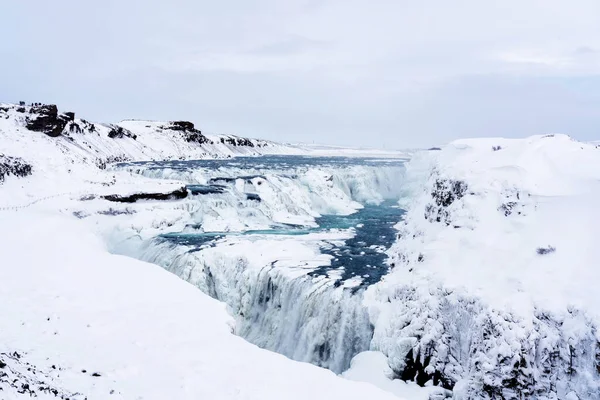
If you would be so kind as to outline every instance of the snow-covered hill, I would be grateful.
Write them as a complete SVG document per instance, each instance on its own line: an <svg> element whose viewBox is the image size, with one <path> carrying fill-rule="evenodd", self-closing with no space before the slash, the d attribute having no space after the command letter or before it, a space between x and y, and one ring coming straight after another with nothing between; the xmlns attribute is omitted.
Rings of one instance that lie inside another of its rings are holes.
<svg viewBox="0 0 600 400"><path fill-rule="evenodd" d="M419 153L407 165L405 219L399 226L398 240L390 251L393 272L366 293L375 329L372 347L387 355L390 366L404 379L433 380L454 389L455 399L479 398L600 399L600 338L597 329L600 319L600 299L595 288L600 279L598 238L600 234L600 149L593 145L577 142L564 135L548 135L519 140L487 139L457 141L439 150Z"/></svg>
<svg viewBox="0 0 600 400"><path fill-rule="evenodd" d="M279 154L300 154L304 152L300 147L255 139L249 139L231 135L205 135L189 121L124 121L118 124L93 123L76 117L72 112L60 113L56 106L39 104L29 105L0 104L0 154L12 157L20 157L35 167L44 168L60 168L71 165L94 165L102 167L111 162L122 161L185 159L220 158L244 155Z"/></svg>

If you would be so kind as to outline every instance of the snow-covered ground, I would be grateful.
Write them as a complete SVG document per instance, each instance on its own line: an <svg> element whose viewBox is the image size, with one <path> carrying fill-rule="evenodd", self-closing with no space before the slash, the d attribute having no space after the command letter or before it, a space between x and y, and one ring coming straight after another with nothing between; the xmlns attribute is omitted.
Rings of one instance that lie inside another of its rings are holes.
<svg viewBox="0 0 600 400"><path fill-rule="evenodd" d="M399 227L399 239L389 252L395 268L381 283L370 288L367 297L375 332L371 347L387 354L390 367L407 378L435 379L455 387L455 398L525 398L600 399L600 349L598 332L600 304L595 286L600 277L597 261L600 255L597 243L600 226L600 150L596 146L577 142L564 135L549 135L518 140L486 139L456 141L438 151L423 152L415 156L407 166L406 183L407 214Z"/></svg>

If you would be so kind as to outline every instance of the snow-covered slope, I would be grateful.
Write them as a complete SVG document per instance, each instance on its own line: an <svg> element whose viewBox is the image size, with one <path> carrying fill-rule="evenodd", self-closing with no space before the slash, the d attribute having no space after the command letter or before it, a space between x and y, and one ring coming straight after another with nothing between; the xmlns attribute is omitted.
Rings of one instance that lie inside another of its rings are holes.
<svg viewBox="0 0 600 400"><path fill-rule="evenodd" d="M257 399L391 399L396 398L367 384L351 382L337 377L331 372L308 364L295 362L277 354L260 349L231 334L232 322L223 305L157 266L108 253L99 239L80 223L50 212L2 213L0 227L0 252L2 259L0 272L0 399L32 398L51 399Z"/></svg>
<svg viewBox="0 0 600 400"><path fill-rule="evenodd" d="M89 122L83 119L76 118L74 113L59 113L55 105L22 105L0 104L0 154L21 158L39 168L62 168L71 166L92 165L103 167L108 163L118 161L216 158L247 155L304 153L299 147L255 139L248 139L230 135L205 135L195 128L194 124L186 121L157 122L153 121L124 121L115 125Z"/></svg>
<svg viewBox="0 0 600 400"><path fill-rule="evenodd" d="M595 288L600 279L598 238L600 234L600 150L596 146L577 142L564 135L548 135L519 140L487 139L456 141L440 150L419 153L407 165L405 219L399 226L398 240L390 251L393 272L367 293L375 333L371 347L386 354L391 368L405 379L433 380L455 389L454 398L525 398L600 399L600 348L597 328L600 321L600 299Z"/></svg>

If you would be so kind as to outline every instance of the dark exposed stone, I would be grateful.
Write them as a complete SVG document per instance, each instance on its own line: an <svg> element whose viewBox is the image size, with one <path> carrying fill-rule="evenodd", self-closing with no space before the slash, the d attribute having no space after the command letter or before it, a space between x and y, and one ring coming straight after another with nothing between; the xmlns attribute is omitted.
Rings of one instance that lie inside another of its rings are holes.
<svg viewBox="0 0 600 400"><path fill-rule="evenodd" d="M42 132L52 137L56 137L60 136L67 124L71 119L65 114L59 114L56 105L41 105L37 106L32 106L30 112L31 116L27 118L26 128L33 131Z"/></svg>
<svg viewBox="0 0 600 400"><path fill-rule="evenodd" d="M5 177L8 176L13 175L17 177L24 177L32 174L32 166L24 161L23 159L16 157L11 157L0 154L0 183L4 181Z"/></svg>
<svg viewBox="0 0 600 400"><path fill-rule="evenodd" d="M136 135L130 131L122 127L117 125L113 125L110 130L108 134L108 137L113 139L118 138L122 138L127 137L131 138L135 140L137 139L137 135Z"/></svg>
<svg viewBox="0 0 600 400"><path fill-rule="evenodd" d="M240 146L255 147L254 143L249 139L235 136L228 136L226 137L221 137L220 140L222 144L229 144L235 146Z"/></svg>
<svg viewBox="0 0 600 400"><path fill-rule="evenodd" d="M555 252L556 250L556 248L550 245L546 247L540 247L536 249L536 253L539 255L544 255Z"/></svg>
<svg viewBox="0 0 600 400"><path fill-rule="evenodd" d="M139 200L161 200L182 199L188 196L188 192L185 187L183 187L168 193L137 193L130 195L126 196L116 195L118 194L102 196L105 200L116 202L133 203Z"/></svg>
<svg viewBox="0 0 600 400"><path fill-rule="evenodd" d="M435 386L441 386L446 389L451 390L455 383L445 377L444 377L440 371L436 370L432 373L428 373L426 369L430 365L431 356L427 355L423 357L417 352L416 355L411 348L405 359L405 369L399 374L401 379L405 381L415 381L419 386L423 386L432 379Z"/></svg>
<svg viewBox="0 0 600 400"><path fill-rule="evenodd" d="M252 200L260 202L261 200L260 196L258 194L252 193L246 193L246 197L248 200Z"/></svg>
<svg viewBox="0 0 600 400"><path fill-rule="evenodd" d="M74 121L75 117L75 113L73 112L65 112L64 115L68 121Z"/></svg>
<svg viewBox="0 0 600 400"><path fill-rule="evenodd" d="M172 130L187 131L191 131L195 130L194 124L192 122L186 121L173 121L172 120L170 129Z"/></svg>
<svg viewBox="0 0 600 400"><path fill-rule="evenodd" d="M196 129L193 123L188 121L171 121L169 125L161 127L173 131L181 132L183 137L187 142L201 144L208 143L211 141L203 135L200 130Z"/></svg>
<svg viewBox="0 0 600 400"><path fill-rule="evenodd" d="M79 134L83 132L82 128L78 124L74 122L70 122L68 125L68 131L71 133L75 133Z"/></svg>

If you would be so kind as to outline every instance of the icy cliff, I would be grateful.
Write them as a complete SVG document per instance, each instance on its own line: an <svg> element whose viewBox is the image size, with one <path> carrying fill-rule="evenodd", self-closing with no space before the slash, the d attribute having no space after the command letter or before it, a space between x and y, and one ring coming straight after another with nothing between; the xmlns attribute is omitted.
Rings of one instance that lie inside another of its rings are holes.
<svg viewBox="0 0 600 400"><path fill-rule="evenodd" d="M600 232L600 149L593 145L577 142L564 135L547 135L518 140L496 139L460 140L441 149L418 153L407 165L405 219L398 226L398 240L389 252L392 271L383 281L368 290L366 296L375 330L371 348L383 352L396 376L421 383L429 381L454 389L456 399L486 398L591 399L600 398L600 345L597 330L600 308L596 287L600 274L597 264L600 254L596 241Z"/></svg>

